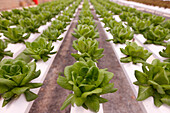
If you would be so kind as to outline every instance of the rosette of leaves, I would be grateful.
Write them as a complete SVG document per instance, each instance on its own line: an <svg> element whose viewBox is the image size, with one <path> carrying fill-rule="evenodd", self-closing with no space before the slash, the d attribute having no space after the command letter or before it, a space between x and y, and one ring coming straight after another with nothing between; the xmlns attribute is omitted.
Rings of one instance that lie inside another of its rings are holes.
<svg viewBox="0 0 170 113"><path fill-rule="evenodd" d="M110 20L108 24L106 24L110 29L106 31L112 31L110 30L116 28L114 27L119 27L119 26L123 27L122 22L117 22L117 21L113 19L111 20Z"/></svg>
<svg viewBox="0 0 170 113"><path fill-rule="evenodd" d="M170 39L170 35L169 34L170 30L162 27L159 25L157 26L153 27L155 26L150 26L150 29L143 33L144 37L148 40L144 43L147 44L153 44L164 45L164 40L166 40Z"/></svg>
<svg viewBox="0 0 170 113"><path fill-rule="evenodd" d="M68 24L65 22L63 22L59 20L56 20L52 21L50 28L56 29L62 32L62 33L66 30L64 30Z"/></svg>
<svg viewBox="0 0 170 113"><path fill-rule="evenodd" d="M5 50L7 47L8 43L6 41L2 41L0 38L0 62L2 60L4 56L8 56L12 57L13 55L14 54L10 51L5 51Z"/></svg>
<svg viewBox="0 0 170 113"><path fill-rule="evenodd" d="M74 92L73 94L68 95L65 101L60 109L62 110L66 108L69 104L72 104L72 106L77 105L77 106L81 106L94 112L98 112L100 107L99 104L102 103L107 102L108 100L101 97L100 96L100 95L109 93L113 93L118 90L116 88L112 88L114 87L114 83L109 83L113 76L113 73L107 71L107 69L99 69L95 64L93 61L89 60L88 62L82 62L84 61L77 62L70 66L67 66L64 70L64 78L63 76L59 76L57 80L57 82L61 87Z"/></svg>
<svg viewBox="0 0 170 113"><path fill-rule="evenodd" d="M129 26L132 26L133 23L136 23L136 20L140 19L136 16L131 16L133 17L127 17L127 20L125 21L127 21Z"/></svg>
<svg viewBox="0 0 170 113"><path fill-rule="evenodd" d="M20 15L22 11L23 10L17 9L13 9L12 12L14 14L19 14Z"/></svg>
<svg viewBox="0 0 170 113"><path fill-rule="evenodd" d="M60 15L60 17L59 15L57 19L61 21L68 22L70 22L71 21L69 16L64 15Z"/></svg>
<svg viewBox="0 0 170 113"><path fill-rule="evenodd" d="M128 42L127 40L125 49L121 48L120 47L120 51L124 54L128 56L124 57L123 56L120 60L121 62L126 63L133 62L134 64L139 63L143 63L153 54L147 51L149 50L144 50L144 48L140 46L139 46L134 42Z"/></svg>
<svg viewBox="0 0 170 113"><path fill-rule="evenodd" d="M118 15L123 11L119 8L115 7L111 7L111 9L110 10L116 15Z"/></svg>
<svg viewBox="0 0 170 113"><path fill-rule="evenodd" d="M114 21L114 18L112 17L104 17L103 20L100 21L103 22L105 24L104 27L110 27L110 21Z"/></svg>
<svg viewBox="0 0 170 113"><path fill-rule="evenodd" d="M40 13L42 10L43 9L39 6L35 7L30 7L29 10L32 14L36 15L40 14Z"/></svg>
<svg viewBox="0 0 170 113"><path fill-rule="evenodd" d="M90 10L89 9L85 10L85 9L81 11L79 17L79 19L86 17L90 17L93 18L93 16Z"/></svg>
<svg viewBox="0 0 170 113"><path fill-rule="evenodd" d="M45 38L41 37L39 39L33 42L32 43L28 42L25 43L27 48L26 49L25 51L24 49L24 54L28 55L32 55L30 56L36 60L34 61L37 61L41 59L45 62L51 57L49 55L57 53L55 52L51 52L54 48L54 46L52 46L52 41L47 42Z"/></svg>
<svg viewBox="0 0 170 113"><path fill-rule="evenodd" d="M170 42L168 42L166 48L167 49L164 49L158 53L163 57L167 58L169 59L163 60L169 62L170 62Z"/></svg>
<svg viewBox="0 0 170 113"><path fill-rule="evenodd" d="M53 16L50 11L43 11L41 14L41 16L42 14L45 19L44 21L48 22L49 21L50 21Z"/></svg>
<svg viewBox="0 0 170 113"><path fill-rule="evenodd" d="M46 22L46 17L42 14L38 14L40 15L32 15L32 17L31 18L36 20L37 21L42 25L45 25L47 21Z"/></svg>
<svg viewBox="0 0 170 113"><path fill-rule="evenodd" d="M22 10L21 14L24 18L29 17L27 18L31 18L32 14L30 11L26 10L25 9L27 8L23 8L23 12Z"/></svg>
<svg viewBox="0 0 170 113"><path fill-rule="evenodd" d="M170 29L170 20L167 20L165 21L160 24L162 27Z"/></svg>
<svg viewBox="0 0 170 113"><path fill-rule="evenodd" d="M81 25L81 24L76 27L78 28L73 30L76 32L71 34L76 38L79 38L83 36L83 37L88 38L88 37L93 39L98 38L99 38L99 34L97 28L96 30L96 26L90 25Z"/></svg>
<svg viewBox="0 0 170 113"><path fill-rule="evenodd" d="M112 17L113 15L113 14L108 12L107 10L103 10L103 11L100 16L100 18L108 17Z"/></svg>
<svg viewBox="0 0 170 113"><path fill-rule="evenodd" d="M19 24L19 20L22 20L24 17L22 15L16 14L14 14L9 17L9 18L13 26L14 25L18 25Z"/></svg>
<svg viewBox="0 0 170 113"><path fill-rule="evenodd" d="M151 24L152 22L155 26L158 25L164 21L166 19L164 17L155 15L151 15L148 19L150 22L151 20Z"/></svg>
<svg viewBox="0 0 170 113"><path fill-rule="evenodd" d="M151 15L153 14L142 12L141 11L139 19L140 18L141 19L145 19L151 17L149 16L153 16Z"/></svg>
<svg viewBox="0 0 170 113"><path fill-rule="evenodd" d="M0 17L2 17L9 20L13 13L10 11L2 11L0 15L2 16Z"/></svg>
<svg viewBox="0 0 170 113"><path fill-rule="evenodd" d="M133 13L128 12L124 12L119 15L121 16L119 16L122 21L126 21L127 19L127 17L132 17L133 15Z"/></svg>
<svg viewBox="0 0 170 113"><path fill-rule="evenodd" d="M36 71L36 64L35 62L31 62L27 64L25 61L21 60L8 59L4 59L0 64L0 93L4 100L2 106L4 106L8 104L9 102L15 98L19 97L22 94L24 94L27 101L31 101L37 98L39 96L37 95L31 91L30 90L30 89L37 88L43 85L41 84L43 83L31 83L30 81L38 77L39 77L40 73L40 69L39 71Z"/></svg>
<svg viewBox="0 0 170 113"><path fill-rule="evenodd" d="M170 63L162 63L157 59L156 59L152 61L152 64L143 64L142 68L143 70L143 72L141 72L137 70L135 72L135 76L137 80L134 84L139 86L139 89L137 99L138 101L142 101L146 99L151 96L154 98L154 102L155 106L159 107L163 104L166 104L170 106L170 77L169 79L170 74L170 70L166 70L165 68L168 64L170 67Z"/></svg>
<svg viewBox="0 0 170 113"><path fill-rule="evenodd" d="M134 32L130 30L130 28L128 25L126 28L122 25L115 25L117 26L113 26L115 27L109 30L112 35L113 35L113 39L105 40L108 41L113 41L115 43L121 43L122 44L126 42L126 40L131 40L133 38Z"/></svg>
<svg viewBox="0 0 170 113"><path fill-rule="evenodd" d="M60 31L56 29L48 28L46 31L45 29L41 35L41 37L47 38L45 39L48 41L56 42L57 40L61 41L63 38L64 37L60 38L57 38L61 35L61 31Z"/></svg>
<svg viewBox="0 0 170 113"><path fill-rule="evenodd" d="M70 10L65 10L63 13L63 15L69 16L69 18L73 18L73 11L74 13L73 9L68 9Z"/></svg>
<svg viewBox="0 0 170 113"><path fill-rule="evenodd" d="M83 18L82 16L81 20L78 20L78 24L79 24L86 25L84 24L89 25L95 25L95 22L92 17L85 17Z"/></svg>
<svg viewBox="0 0 170 113"><path fill-rule="evenodd" d="M29 33L38 33L38 29L40 25L41 25L39 21L38 21L33 18L34 19L30 18L26 18L24 19L20 19L19 22L20 26L21 26L26 29L26 32Z"/></svg>
<svg viewBox="0 0 170 113"><path fill-rule="evenodd" d="M25 41L24 40L29 38L30 34L31 33L27 33L25 36L25 29L21 27L17 27L15 28L7 28L7 31L3 31L4 35L7 39L4 39L8 42L13 43L25 43Z"/></svg>
<svg viewBox="0 0 170 113"><path fill-rule="evenodd" d="M11 24L11 22L9 20L0 18L0 32L2 32L2 30L7 30L7 29Z"/></svg>
<svg viewBox="0 0 170 113"><path fill-rule="evenodd" d="M136 18L135 22L132 23L132 27L137 35L138 34L139 34L144 32L148 30L149 30L150 24L151 26L151 21L143 19L144 20L142 20L138 18Z"/></svg>
<svg viewBox="0 0 170 113"><path fill-rule="evenodd" d="M73 54L73 53L71 54L75 59L79 61L80 59L84 59L85 61L89 60L93 60L94 62L98 62L96 61L105 55L102 54L104 50L103 48L98 48L99 44L100 43L96 40L90 39L92 38L87 38L87 39L83 37L82 37L77 40L73 41L73 48L81 53L82 54Z"/></svg>

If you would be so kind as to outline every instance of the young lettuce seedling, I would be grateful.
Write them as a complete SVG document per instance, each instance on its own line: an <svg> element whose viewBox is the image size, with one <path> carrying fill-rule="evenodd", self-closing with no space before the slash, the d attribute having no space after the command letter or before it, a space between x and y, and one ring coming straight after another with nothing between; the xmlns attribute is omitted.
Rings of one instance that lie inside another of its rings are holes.
<svg viewBox="0 0 170 113"><path fill-rule="evenodd" d="M134 42L128 42L127 40L125 49L121 48L120 47L120 51L124 54L127 55L127 56L120 59L121 62L126 63L133 62L134 64L139 63L145 63L148 58L153 54L147 51L149 50L144 50L144 48L140 46L139 46Z"/></svg>
<svg viewBox="0 0 170 113"><path fill-rule="evenodd" d="M54 46L52 46L52 41L47 42L47 40L45 38L41 37L39 39L33 42L32 43L28 42L25 43L27 48L26 49L25 51L24 49L24 54L28 55L32 55L30 56L36 60L34 61L37 61L41 59L45 62L51 57L49 55L57 53L55 52L51 52L54 48Z"/></svg>

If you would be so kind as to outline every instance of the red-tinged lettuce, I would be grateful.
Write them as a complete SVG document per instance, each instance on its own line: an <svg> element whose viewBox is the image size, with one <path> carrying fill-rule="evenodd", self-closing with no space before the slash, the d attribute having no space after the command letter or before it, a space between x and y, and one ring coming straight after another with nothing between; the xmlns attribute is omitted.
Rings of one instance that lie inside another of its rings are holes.
<svg viewBox="0 0 170 113"><path fill-rule="evenodd" d="M25 51L24 49L24 54L28 55L32 55L30 56L36 60L34 61L37 61L41 59L45 62L51 57L48 55L54 54L57 52L52 52L52 51L54 48L54 46L52 46L52 41L47 42L47 40L45 38L41 37L39 39L33 42L32 43L28 42L25 43L27 48L26 49Z"/></svg>
<svg viewBox="0 0 170 113"><path fill-rule="evenodd" d="M100 43L96 40L92 40L91 38L87 38L87 39L83 37L79 38L79 39L74 41L73 44L73 48L81 53L82 54L76 54L72 53L71 55L77 60L79 61L80 59L84 59L85 61L92 60L95 62L98 62L96 61L104 56L103 54L102 54L104 50L103 48L98 48L99 44Z"/></svg>
<svg viewBox="0 0 170 113"><path fill-rule="evenodd" d="M128 42L127 40L125 49L121 48L120 49L121 52L127 56L120 59L120 61L124 63L126 63L133 62L134 64L139 63L143 63L153 54L147 51L149 50L144 50L144 48L140 46L139 46L134 42Z"/></svg>
<svg viewBox="0 0 170 113"><path fill-rule="evenodd" d="M108 101L108 100L101 97L100 95L109 93L113 93L118 90L115 88L114 87L114 83L109 83L109 82L113 77L113 73L107 71L107 69L99 69L95 64L93 61L89 60L88 62L82 62L84 61L77 62L70 66L67 66L64 70L64 76L59 76L57 80L57 82L61 87L74 92L73 94L68 95L68 96L60 109L62 110L66 108L69 104L72 104L72 106L77 105L77 106L81 106L94 112L98 112L99 110L100 105L98 104L103 103Z"/></svg>
<svg viewBox="0 0 170 113"><path fill-rule="evenodd" d="M31 62L27 64L26 62L22 60L4 59L0 64L0 93L4 99L2 107L6 105L15 98L19 97L22 94L24 94L27 101L31 101L37 98L39 96L37 95L31 91L30 90L30 89L37 88L43 85L40 83L31 83L30 81L38 77L39 77L40 73L40 69L39 71L36 71L36 64L35 62Z"/></svg>
<svg viewBox="0 0 170 113"><path fill-rule="evenodd" d="M137 80L134 84L139 86L139 89L137 99L138 101L142 101L146 99L151 96L154 98L154 102L155 106L159 107L163 104L166 104L170 106L170 74L170 70L165 69L168 67L170 67L170 63L161 62L157 59L156 59L152 61L152 64L143 64L142 68L143 70L143 72L141 72L137 70L135 72L135 76Z"/></svg>
<svg viewBox="0 0 170 113"><path fill-rule="evenodd" d="M12 57L13 55L14 54L10 51L5 51L5 50L7 47L8 43L6 41L2 41L0 38L0 61L5 57L3 56L8 56Z"/></svg>

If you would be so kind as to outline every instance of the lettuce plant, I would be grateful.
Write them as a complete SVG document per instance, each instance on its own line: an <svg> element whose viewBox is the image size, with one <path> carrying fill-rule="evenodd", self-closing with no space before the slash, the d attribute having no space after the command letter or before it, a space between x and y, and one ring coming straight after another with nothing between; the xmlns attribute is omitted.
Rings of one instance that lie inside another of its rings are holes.
<svg viewBox="0 0 170 113"><path fill-rule="evenodd" d="M40 73L40 69L39 71L36 71L36 64L35 62L31 62L27 64L26 62L22 60L4 59L0 64L0 93L4 99L2 107L3 106L4 106L9 103L9 102L15 98L19 97L22 94L24 94L26 98L27 101L31 101L37 98L39 96L34 93L30 91L30 89L37 88L43 85L40 83L31 83L30 81L38 77L39 77Z"/></svg>
<svg viewBox="0 0 170 113"><path fill-rule="evenodd" d="M13 55L14 54L10 51L5 51L5 49L6 49L8 44L7 43L6 41L2 41L0 38L0 62L2 60L4 56L8 56L12 57Z"/></svg>
<svg viewBox="0 0 170 113"><path fill-rule="evenodd" d="M132 17L134 15L132 13L128 12L123 12L123 13L119 15L121 16L119 16L122 21L126 21L127 19L127 17Z"/></svg>
<svg viewBox="0 0 170 113"><path fill-rule="evenodd" d="M60 31L56 29L48 28L46 31L45 29L41 35L41 37L47 38L45 39L49 41L56 42L58 39L60 41L64 38L57 38L61 35L61 31Z"/></svg>
<svg viewBox="0 0 170 113"><path fill-rule="evenodd" d="M149 30L150 24L151 26L151 21L143 19L144 20L142 20L138 18L136 18L135 22L132 23L132 27L137 35L138 34L139 34L144 32L148 30Z"/></svg>
<svg viewBox="0 0 170 113"><path fill-rule="evenodd" d="M95 23L95 22L92 17L82 17L81 20L78 20L78 24L79 24L86 25L84 24L89 25L94 25Z"/></svg>
<svg viewBox="0 0 170 113"><path fill-rule="evenodd" d="M152 14L143 12L141 12L140 15L139 19L140 17L140 19L144 19L148 18L152 16Z"/></svg>
<svg viewBox="0 0 170 113"><path fill-rule="evenodd" d="M71 21L69 16L64 15L60 15L60 17L59 15L57 19L61 21L68 22L70 22Z"/></svg>
<svg viewBox="0 0 170 113"><path fill-rule="evenodd" d="M116 15L118 15L123 11L119 8L113 7L112 6L110 10Z"/></svg>
<svg viewBox="0 0 170 113"><path fill-rule="evenodd" d="M13 25L18 25L19 24L19 20L22 20L24 17L21 15L17 14L13 14L13 15L9 17L12 24Z"/></svg>
<svg viewBox="0 0 170 113"><path fill-rule="evenodd" d="M2 17L9 20L9 19L12 15L13 13L10 11L2 11L0 15L2 16L0 17Z"/></svg>
<svg viewBox="0 0 170 113"><path fill-rule="evenodd" d="M63 13L63 15L70 16L68 17L73 18L73 10L69 9L71 10L65 10Z"/></svg>
<svg viewBox="0 0 170 113"><path fill-rule="evenodd" d="M37 21L37 20L30 18L26 18L24 19L20 19L19 22L20 26L21 26L26 29L26 32L28 33L32 32L30 33L37 33L38 31L39 25L40 27L40 22Z"/></svg>
<svg viewBox="0 0 170 113"><path fill-rule="evenodd" d="M107 10L103 10L100 16L100 18L108 17L112 17L113 15L113 14L108 12Z"/></svg>
<svg viewBox="0 0 170 113"><path fill-rule="evenodd" d="M79 16L79 19L86 17L90 17L93 18L93 16L90 10L86 9L88 10L85 9L82 9Z"/></svg>
<svg viewBox="0 0 170 113"><path fill-rule="evenodd" d="M62 32L62 33L66 30L64 30L68 24L65 22L63 22L59 20L56 20L52 21L50 28L56 29Z"/></svg>
<svg viewBox="0 0 170 113"><path fill-rule="evenodd" d="M152 15L147 19L151 21L151 24L152 22L155 26L158 25L164 21L166 19L164 17L155 15Z"/></svg>
<svg viewBox="0 0 170 113"><path fill-rule="evenodd" d="M167 58L169 58L163 61L167 61L170 62L170 42L168 42L166 48L167 49L164 49L158 53L163 57Z"/></svg>
<svg viewBox="0 0 170 113"><path fill-rule="evenodd" d="M147 51L149 50L144 50L144 48L140 46L139 46L134 42L128 42L127 40L125 49L121 48L120 47L120 51L124 54L127 55L127 56L120 59L121 62L126 63L133 62L134 64L139 63L143 63L153 54Z"/></svg>
<svg viewBox="0 0 170 113"><path fill-rule="evenodd" d="M27 48L26 49L24 52L24 54L28 55L32 55L30 56L36 60L34 61L37 61L41 59L45 62L49 59L47 58L51 58L50 57L49 55L57 53L55 52L51 52L54 48L54 46L52 46L52 41L49 41L49 43L47 43L46 39L42 37L39 38L39 39L33 42L32 43L28 42L25 43Z"/></svg>
<svg viewBox="0 0 170 113"><path fill-rule="evenodd" d="M81 106L94 112L98 112L100 107L99 104L102 103L107 102L108 100L101 97L100 96L100 95L109 93L113 93L118 90L116 88L112 88L114 87L114 83L109 83L113 76L113 73L107 71L107 69L99 69L95 64L93 61L89 60L88 62L82 62L84 61L77 62L70 66L67 66L64 70L64 78L63 76L59 76L57 80L57 83L63 88L73 91L75 93L68 95L68 96L60 109L62 110L66 108L69 104L72 104L72 106L77 105L77 106Z"/></svg>
<svg viewBox="0 0 170 113"><path fill-rule="evenodd" d="M170 29L170 20L167 20L165 21L160 24L162 27Z"/></svg>
<svg viewBox="0 0 170 113"><path fill-rule="evenodd" d="M0 17L0 32L2 32L2 30L7 30L7 29L11 24L11 22L10 21L6 19L1 19Z"/></svg>
<svg viewBox="0 0 170 113"><path fill-rule="evenodd" d="M104 17L103 20L100 21L103 22L105 24L104 27L110 27L110 23L112 23L109 21L114 21L115 22L114 18L112 17Z"/></svg>
<svg viewBox="0 0 170 113"><path fill-rule="evenodd" d="M8 42L13 43L25 43L25 41L24 40L29 38L30 34L31 33L27 33L27 35L23 35L25 34L25 29L21 27L18 27L14 28L8 28L7 31L3 31L5 37L7 37L7 39L4 39Z"/></svg>
<svg viewBox="0 0 170 113"><path fill-rule="evenodd" d="M150 29L143 33L144 37L148 40L144 43L147 44L152 44L150 43L161 45L163 44L164 40L168 40L170 37L168 34L169 34L170 30L162 27L160 25L155 27L153 26L151 26Z"/></svg>
<svg viewBox="0 0 170 113"><path fill-rule="evenodd" d="M138 97L137 95L137 100L140 101L144 100L151 96L154 98L154 102L155 106L159 107L163 104L166 104L170 106L170 77L169 79L170 74L170 70L166 70L165 68L168 64L170 67L170 63L163 63L161 62L157 59L156 59L152 61L152 64L143 64L143 67L142 65L143 72L141 72L137 70L135 70L135 76L137 80L134 84L139 86Z"/></svg>
<svg viewBox="0 0 170 113"><path fill-rule="evenodd" d="M122 25L115 25L117 26L113 26L115 27L109 30L112 35L113 35L113 39L106 40L109 41L113 41L115 43L121 43L122 44L126 42L126 40L131 40L133 38L134 32L130 30L130 28L128 25L126 28Z"/></svg>
<svg viewBox="0 0 170 113"><path fill-rule="evenodd" d="M76 32L71 34L76 38L79 38L83 36L86 38L88 38L88 37L93 39L98 38L99 38L99 35L98 30L95 30L96 27L92 25L79 25L76 27L78 28L73 30Z"/></svg>
<svg viewBox="0 0 170 113"><path fill-rule="evenodd" d="M77 40L73 41L73 47L76 51L77 50L82 54L72 54L74 53L70 54L77 60L83 59L87 61L88 60L90 60L88 59L95 61L93 62L98 62L96 61L105 55L102 54L104 50L103 48L98 48L99 44L100 43L96 40L90 39L92 38L87 38L87 39L83 37L82 37Z"/></svg>

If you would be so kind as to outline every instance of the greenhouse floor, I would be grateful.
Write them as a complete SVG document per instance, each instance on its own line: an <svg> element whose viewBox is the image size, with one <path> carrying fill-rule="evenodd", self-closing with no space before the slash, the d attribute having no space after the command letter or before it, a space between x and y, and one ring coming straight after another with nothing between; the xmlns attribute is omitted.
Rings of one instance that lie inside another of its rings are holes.
<svg viewBox="0 0 170 113"><path fill-rule="evenodd" d="M65 38L51 67L48 73L44 82L44 84L41 88L39 93L39 97L37 98L33 104L29 113L69 113L70 111L71 106L67 107L65 110L61 111L60 108L62 105L67 96L71 92L60 87L56 82L58 75L62 73L67 65L72 65L72 64L77 61L71 56L71 53L76 53L76 50L72 48L72 43L75 39L71 34L78 23L77 21L80 10L80 8ZM119 88L117 92L113 94L107 94L102 97L109 99L108 100L110 101L104 104L103 105L104 113L143 113L143 112L140 106L140 102L136 102L135 96L122 69L114 52L110 44L110 43L105 41L107 38L105 33L93 10L92 11L92 12L96 21L98 32L99 30L100 38L96 40L100 42L99 46L100 48L104 48L104 57L99 60L97 64L99 68L108 68L109 71L114 73L114 75L115 75L111 81L115 83L115 88Z"/></svg>

